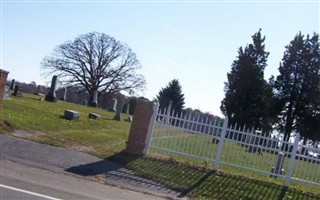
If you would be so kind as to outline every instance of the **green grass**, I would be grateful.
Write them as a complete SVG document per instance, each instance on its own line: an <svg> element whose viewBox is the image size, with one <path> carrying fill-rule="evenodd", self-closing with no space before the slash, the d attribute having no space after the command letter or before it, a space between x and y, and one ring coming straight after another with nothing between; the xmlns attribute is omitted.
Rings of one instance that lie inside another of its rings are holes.
<svg viewBox="0 0 320 200"><path fill-rule="evenodd" d="M230 173L216 172L205 167L198 166L191 163L179 162L173 159L162 159L151 157L144 158L138 157L132 157L130 160L126 155L116 155L114 159L121 162L121 161L130 169L134 171L141 176L148 178L165 185L177 191L181 192L181 197L187 196L193 199L249 199L253 200L260 199L282 199L287 200L292 199L296 200L316 199L320 199L319 188L317 188L312 192L307 191L300 188L286 188L279 184L273 182L250 178ZM121 160L121 156L126 157Z"/></svg>
<svg viewBox="0 0 320 200"><path fill-rule="evenodd" d="M116 121L112 120L114 113L99 109L87 107L61 101L54 103L39 101L39 97L25 93L23 98L11 97L11 100L6 100L1 108L0 123L0 133L11 134L16 134L15 130L26 130L17 136L56 146L61 146L84 151L102 158L107 158L122 164L136 173L142 176L163 184L172 189L182 192L182 196L187 196L193 199L314 199L320 199L320 193L318 188L303 184L294 185L288 189L282 187L283 181L269 178L265 176L257 175L254 173L237 169L232 167L221 165L219 172L211 171L212 167L212 162L208 162L192 159L188 159L184 157L171 154L164 154L157 151L152 151L152 157L134 157L120 152L124 150L130 127L130 123L125 121ZM195 135L174 140L169 135L163 140L170 140L169 144L171 148L177 148L203 157L214 158L217 150L217 146L211 144L210 139L201 137L195 144L191 143L191 137L200 137ZM66 120L61 117L66 109L72 109L80 112L80 120ZM255 156L250 159L273 159L265 155L258 157L252 154L247 155L243 153L243 148L232 143L225 143L229 146L240 153L240 156ZM89 112L93 112L101 115L103 119L97 120L92 120L87 117ZM202 149L193 153L187 145L200 145ZM241 161L241 157L236 157L230 158L226 153L221 160L228 159ZM166 142L159 140L152 141L164 145Z"/></svg>
<svg viewBox="0 0 320 200"><path fill-rule="evenodd" d="M6 100L2 106L0 120L6 120L10 125L4 126L0 126L0 133L8 132L12 128L19 130L25 130L33 132L33 134L21 134L20 136L37 141L57 146L75 146L81 149L84 146L83 150L101 157L105 157L110 156L124 149L130 127L130 123L126 121L117 121L113 120L114 113L105 111L101 109L83 106L61 101L54 103L43 101L39 101L39 97L31 94L24 94L23 98L11 96L12 100ZM80 112L80 120L66 120L62 118L65 109L75 110ZM97 113L103 117L99 120L89 119L88 117L89 112ZM129 116L123 115L123 120Z"/></svg>
<svg viewBox="0 0 320 200"><path fill-rule="evenodd" d="M182 130L178 130L171 127L160 125L156 125L153 137L151 141L151 149L150 154L161 158L181 160L209 168L213 168L213 162L216 157L218 148L218 144L213 144L211 137L203 135L191 134L186 133ZM246 148L233 141L226 141L224 144L221 159L222 162L234 164L257 170L263 171L266 173L256 173L246 170L242 170L238 168L219 163L219 170L222 171L234 174L240 174L244 176L261 180L269 180L267 181L283 185L285 180L282 178L270 178L268 174L276 163L277 155L266 152L262 155L246 152ZM300 179L307 178L311 181L319 182L320 178L320 167L319 163L312 163L300 160L295 160L295 164L293 170L293 176ZM317 192L319 187L292 180L290 187L300 188ZM158 147L200 157L205 159L191 158L181 156L168 152L158 150L152 147ZM290 158L285 157L283 168L287 174L289 167Z"/></svg>

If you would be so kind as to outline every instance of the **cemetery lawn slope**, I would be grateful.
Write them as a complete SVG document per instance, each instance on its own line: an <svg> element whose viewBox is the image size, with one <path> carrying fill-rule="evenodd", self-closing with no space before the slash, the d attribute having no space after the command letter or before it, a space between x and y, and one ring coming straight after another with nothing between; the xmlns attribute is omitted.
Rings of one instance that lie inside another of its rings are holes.
<svg viewBox="0 0 320 200"><path fill-rule="evenodd" d="M100 157L104 157L112 155L123 150L129 133L130 123L124 120L118 121L113 120L114 114L115 113L96 108L79 105L62 101L58 101L54 103L39 100L39 96L24 93L22 97L17 97L11 96L11 99L4 102L1 108L0 125L0 133L7 133L32 140L57 146L71 147L75 149L96 155ZM80 119L74 120L67 120L62 117L66 109L74 110L80 112ZM101 115L101 119L96 120L87 118L90 112ZM122 115L123 119L127 119L128 115Z"/></svg>
<svg viewBox="0 0 320 200"><path fill-rule="evenodd" d="M89 153L103 158L107 158L122 164L139 175L146 178L159 182L170 188L181 192L183 196L191 197L193 199L306 199L320 199L319 191L313 187L303 186L299 186L295 188L283 188L281 184L268 181L259 180L231 174L239 174L238 171L225 170L227 173L210 171L211 167L200 167L194 164L188 164L188 159L178 163L172 158L168 160L163 158L134 157L121 153L125 147L125 141L127 140L130 127L130 123L124 120L118 121L113 120L114 114L101 109L83 106L61 101L54 103L43 101L39 101L39 96L28 94L23 94L23 98L15 97L11 96L11 100L6 100L1 108L0 123L0 133L13 135L35 141L52 145L70 148ZM76 120L66 120L62 118L65 109L77 110L80 114L80 119ZM98 120L89 119L87 115L91 112L98 114L103 117ZM129 116L123 115L123 120Z"/></svg>

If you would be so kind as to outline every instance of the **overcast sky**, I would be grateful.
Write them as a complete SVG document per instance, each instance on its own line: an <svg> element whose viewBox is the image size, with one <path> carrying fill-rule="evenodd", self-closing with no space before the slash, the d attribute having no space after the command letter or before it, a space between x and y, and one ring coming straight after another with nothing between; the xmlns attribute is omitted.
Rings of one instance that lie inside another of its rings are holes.
<svg viewBox="0 0 320 200"><path fill-rule="evenodd" d="M150 99L154 98L161 88L165 87L172 79L179 79L185 98L186 107L208 111L216 115L222 115L220 111L220 103L224 96L224 83L227 79L226 74L230 71L232 62L237 56L237 51L240 46L245 46L252 41L251 36L261 28L263 34L266 38L266 50L270 52L268 63L265 73L265 79L278 74L278 68L285 48L299 31L305 34L319 33L320 13L320 4L318 0L310 1L216 1L189 2L169 1L143 1L137 2L123 1L119 2L95 1L10 1L2 0L1 5L1 68L10 72L8 78L28 83L34 81L38 84L46 84L51 81L41 76L40 64L44 56L49 55L56 46L83 34L94 31L105 33L128 45L135 52L143 67L139 72L145 76L147 83L147 90L140 94Z"/></svg>

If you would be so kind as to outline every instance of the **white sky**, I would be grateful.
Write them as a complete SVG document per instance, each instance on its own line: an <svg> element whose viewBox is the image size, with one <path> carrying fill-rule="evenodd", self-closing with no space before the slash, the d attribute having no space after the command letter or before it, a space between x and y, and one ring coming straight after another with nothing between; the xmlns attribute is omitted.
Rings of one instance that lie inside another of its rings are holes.
<svg viewBox="0 0 320 200"><path fill-rule="evenodd" d="M262 34L266 36L266 50L270 52L268 66L265 71L265 79L278 74L278 68L285 48L299 31L306 35L315 32L319 33L320 13L320 5L319 1L220 1L185 2L169 1L148 1L132 2L128 1L116 2L98 1L92 2L76 1L12 1L2 0L1 5L1 68L10 72L8 78L28 83L34 81L38 84L47 84L51 80L41 76L40 63L44 56L49 55L56 46L68 40L72 40L79 35L94 31L103 32L127 44L135 52L143 67L139 72L144 75L147 81L147 90L142 95L150 99L154 98L161 88L165 87L172 79L179 79L185 97L186 107L190 107L221 116L220 103L224 96L223 88L227 73L231 68L231 64L236 57L238 48L252 42L251 36L262 27Z"/></svg>

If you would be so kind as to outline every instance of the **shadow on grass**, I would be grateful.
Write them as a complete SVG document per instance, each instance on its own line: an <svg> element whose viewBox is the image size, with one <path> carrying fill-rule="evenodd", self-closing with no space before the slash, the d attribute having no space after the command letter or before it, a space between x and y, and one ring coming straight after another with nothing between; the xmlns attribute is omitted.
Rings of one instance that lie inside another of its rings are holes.
<svg viewBox="0 0 320 200"><path fill-rule="evenodd" d="M247 178L240 176L230 175L185 163L179 163L174 160L165 160L147 157L136 157L123 153L119 153L102 161L85 165L70 168L66 171L86 176L105 174L107 179L124 182L148 189L152 189L161 191L165 190L179 198L190 197L193 199L266 199L270 200L295 199L320 199L320 195L310 194L296 189L288 188L272 183Z"/></svg>
<svg viewBox="0 0 320 200"><path fill-rule="evenodd" d="M114 183L118 185L123 185L139 187L140 188L147 191L149 190L157 192L162 192L169 193L175 196L177 196L176 192L163 185L158 183L151 180L138 175L126 167L129 163L135 163L137 159L141 159L141 157L132 156L125 153L120 153L112 156L104 160L99 161L82 165L71 167L65 170L65 171L79 175L84 176L92 176L103 175L108 183Z"/></svg>

